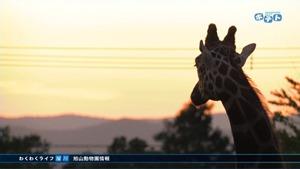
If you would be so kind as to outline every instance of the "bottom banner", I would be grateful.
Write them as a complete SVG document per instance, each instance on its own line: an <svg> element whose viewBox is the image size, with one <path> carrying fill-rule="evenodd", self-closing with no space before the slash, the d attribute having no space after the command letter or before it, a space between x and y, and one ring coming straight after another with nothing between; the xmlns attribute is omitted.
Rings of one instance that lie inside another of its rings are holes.
<svg viewBox="0 0 300 169"><path fill-rule="evenodd" d="M84 162L93 163L300 163L300 154L88 154L84 155L80 154L33 154L0 154L0 163L86 163Z"/></svg>

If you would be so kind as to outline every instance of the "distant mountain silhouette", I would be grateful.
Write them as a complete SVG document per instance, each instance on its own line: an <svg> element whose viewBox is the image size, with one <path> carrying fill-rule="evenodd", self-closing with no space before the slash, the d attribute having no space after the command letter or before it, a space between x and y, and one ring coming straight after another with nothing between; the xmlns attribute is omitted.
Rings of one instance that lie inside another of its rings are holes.
<svg viewBox="0 0 300 169"><path fill-rule="evenodd" d="M113 138L122 135L128 138L138 137L145 140L152 145L158 145L153 139L153 136L159 132L164 128L163 120L147 120L149 119L138 120L128 119L112 120L100 118L95 118L71 115L67 115L63 116L38 118L24 118L12 119L0 118L0 126L8 125L11 126L11 130L14 135L36 134L40 135L44 139L45 139L53 145L68 145L69 147L64 146L62 147L51 147L50 152L81 152L85 151L100 152L105 152L107 145L111 144ZM213 114L213 126L222 130L227 135L231 136L229 124L225 114ZM83 145L83 147L75 147L71 145ZM84 147L84 145L91 145L91 147ZM93 147L93 145L98 145L98 147Z"/></svg>
<svg viewBox="0 0 300 169"><path fill-rule="evenodd" d="M32 129L43 130L63 130L78 129L84 127L97 125L110 120L109 120L102 118L96 118L81 116L69 114L65 115L50 117L33 117L13 118L0 118L0 126L6 126L4 125L15 126L24 127Z"/></svg>

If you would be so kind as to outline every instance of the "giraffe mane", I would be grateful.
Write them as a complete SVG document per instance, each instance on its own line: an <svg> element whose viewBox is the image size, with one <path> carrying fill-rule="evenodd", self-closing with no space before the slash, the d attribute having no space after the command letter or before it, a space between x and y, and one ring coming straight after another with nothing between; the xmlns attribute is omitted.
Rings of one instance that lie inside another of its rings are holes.
<svg viewBox="0 0 300 169"><path fill-rule="evenodd" d="M268 106L267 101L265 97L262 93L261 90L259 90L255 82L247 75L243 72L243 73L246 77L246 78L248 81L250 85L250 86L257 95L260 102L259 102L263 110L265 110L265 111L269 117L270 116L272 115L272 114Z"/></svg>
<svg viewBox="0 0 300 169"><path fill-rule="evenodd" d="M274 115L270 110L267 104L267 101L264 96L250 77L245 74L246 77L249 83L253 90L257 95L263 110L264 110L269 118L273 116ZM279 144L276 138L278 137L278 134L277 133L273 131L274 133L275 138L273 138L276 145L277 145L278 149L278 151L281 151L282 147ZM275 129L270 129L273 130Z"/></svg>

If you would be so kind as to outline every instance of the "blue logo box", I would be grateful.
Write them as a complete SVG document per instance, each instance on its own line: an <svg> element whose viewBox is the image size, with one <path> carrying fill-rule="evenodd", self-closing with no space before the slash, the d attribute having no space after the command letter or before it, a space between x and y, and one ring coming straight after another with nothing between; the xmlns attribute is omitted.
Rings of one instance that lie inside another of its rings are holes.
<svg viewBox="0 0 300 169"><path fill-rule="evenodd" d="M265 23L269 23L278 22L282 21L283 18L281 13L279 12L267 12L263 13L255 13L254 18L257 21L263 21Z"/></svg>

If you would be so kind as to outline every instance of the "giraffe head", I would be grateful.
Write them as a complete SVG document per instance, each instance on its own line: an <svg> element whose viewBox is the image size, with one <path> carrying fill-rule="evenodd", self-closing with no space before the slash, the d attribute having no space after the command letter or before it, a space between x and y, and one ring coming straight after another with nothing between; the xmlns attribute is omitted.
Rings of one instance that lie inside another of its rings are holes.
<svg viewBox="0 0 300 169"><path fill-rule="evenodd" d="M223 41L220 41L217 34L217 29L214 24L210 24L207 32L207 36L204 44L201 39L199 47L201 54L195 58L195 67L196 65L199 80L195 86L193 90L191 95L191 99L194 105L199 105L203 104L210 99L213 100L222 100L222 93L230 91L232 93L236 92L239 82L240 74L244 72L242 72L242 67L245 63L249 55L255 50L256 44L252 43L248 45L243 48L240 54L236 52L235 39L236 26L231 26L228 30L228 32Z"/></svg>

